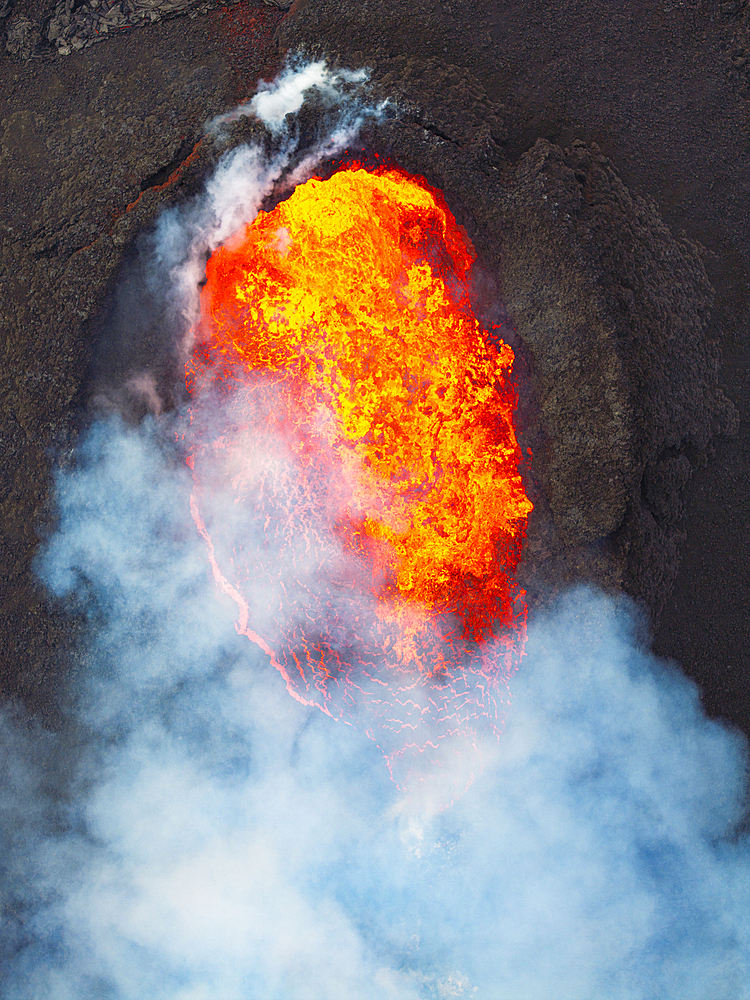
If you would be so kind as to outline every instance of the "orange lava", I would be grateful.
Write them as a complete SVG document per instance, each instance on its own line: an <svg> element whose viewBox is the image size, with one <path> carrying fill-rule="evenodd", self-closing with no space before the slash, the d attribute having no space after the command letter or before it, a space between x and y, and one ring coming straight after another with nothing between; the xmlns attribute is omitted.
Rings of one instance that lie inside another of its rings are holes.
<svg viewBox="0 0 750 1000"><path fill-rule="evenodd" d="M508 381L514 354L502 341L492 342L473 315L466 286L474 252L441 197L419 179L396 170L343 169L326 180L310 179L271 212L263 213L209 259L196 346L186 375L197 415L207 400L239 391L243 398L231 445L226 434L201 438L194 454L197 521L210 543L214 573L241 606L244 628L272 654L293 695L340 718L374 686L380 691L373 722L363 722L375 740L384 718L390 731L413 730L418 723L391 717L404 692L421 684L427 695L418 702L417 719L429 727L425 706L440 688L444 732L460 730L470 716L501 716L487 707L485 689L511 673L524 643L525 606L513 580L530 506L518 472L520 453L513 426L514 392ZM203 510L221 451L228 451L220 475L234 483L235 501L251 505L264 526L263 541L252 552L237 539L225 541L223 562L214 549L216 531L205 524ZM299 539L313 563L314 598L307 583L297 587L296 616L277 594L288 591L285 550L293 567L300 567ZM246 457L253 475L236 456L272 434L284 439L290 461L270 463ZM245 590L266 578L270 607L261 612ZM482 692L468 695L467 672L477 677ZM339 563L332 569L331 539L340 547ZM404 750L391 741L387 753L391 760Z"/></svg>

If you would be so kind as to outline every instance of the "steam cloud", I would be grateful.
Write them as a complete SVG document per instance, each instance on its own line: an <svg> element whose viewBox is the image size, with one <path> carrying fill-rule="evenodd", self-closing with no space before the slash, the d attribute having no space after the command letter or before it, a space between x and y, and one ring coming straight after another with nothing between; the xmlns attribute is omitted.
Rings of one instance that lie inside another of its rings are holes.
<svg viewBox="0 0 750 1000"><path fill-rule="evenodd" d="M112 416L95 422L80 449L76 468L58 476L60 523L40 562L40 573L54 593L77 594L91 617L91 634L69 734L46 735L20 714L5 713L0 730L4 931L0 983L7 1000L152 1000L445 1000L456 997L501 1000L735 1000L750 997L750 853L736 833L744 804L746 755L743 739L702 716L694 686L642 648L631 605L578 588L532 622L505 734L482 774L458 803L441 813L404 798L390 781L380 753L362 734L292 700L266 658L234 630L236 605L215 587L190 511L191 477L173 446L184 417L156 412L134 428ZM155 234L156 274L169 276L169 294L188 322L195 313L202 255L254 214L291 155L292 136L275 161L265 162L257 150L238 149L222 165L199 202L163 218ZM292 69L269 95L268 114L281 121L277 98L298 109Z"/></svg>

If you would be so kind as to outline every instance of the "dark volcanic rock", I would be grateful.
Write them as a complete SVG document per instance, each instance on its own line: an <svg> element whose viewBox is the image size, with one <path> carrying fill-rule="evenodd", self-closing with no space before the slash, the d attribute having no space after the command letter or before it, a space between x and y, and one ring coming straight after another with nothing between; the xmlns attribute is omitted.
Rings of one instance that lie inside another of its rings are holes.
<svg viewBox="0 0 750 1000"><path fill-rule="evenodd" d="M5 47L7 52L23 59L29 59L38 45L40 33L38 29L30 19L22 14L9 18L6 30L6 40Z"/></svg>
<svg viewBox="0 0 750 1000"><path fill-rule="evenodd" d="M676 572L680 494L690 475L690 463L702 460L713 436L736 431L736 412L718 387L718 353L710 338L710 311L713 294L696 244L672 236L651 202L631 196L612 165L598 150L576 142L567 152L542 140L520 161L504 220L501 282L505 303L530 354L540 412L543 451L536 466L555 525L564 545L598 543L606 538L619 568L619 582L658 612Z"/></svg>

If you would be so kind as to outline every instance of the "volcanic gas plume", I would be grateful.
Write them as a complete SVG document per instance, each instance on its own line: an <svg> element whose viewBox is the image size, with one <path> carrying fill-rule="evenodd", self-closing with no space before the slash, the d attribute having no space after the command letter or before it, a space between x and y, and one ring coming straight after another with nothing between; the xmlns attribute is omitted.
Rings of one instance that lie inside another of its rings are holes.
<svg viewBox="0 0 750 1000"><path fill-rule="evenodd" d="M208 262L197 341L186 375L193 399L194 517L209 544L215 578L240 606L239 628L271 655L293 697L336 718L355 719L382 748L400 784L426 747L439 760L447 738L454 755L474 745L479 717L496 729L502 722L503 689L522 652L526 607L513 579L530 505L518 471L520 455L512 420L515 398L509 378L514 356L509 346L482 329L471 311L467 283L474 251L441 197L420 180L395 169L367 170L355 167L301 185L272 211L263 213L216 251ZM265 538L262 548L246 547L235 523L208 523L202 512L217 483L226 484ZM217 426L214 403L232 399L232 419Z"/></svg>

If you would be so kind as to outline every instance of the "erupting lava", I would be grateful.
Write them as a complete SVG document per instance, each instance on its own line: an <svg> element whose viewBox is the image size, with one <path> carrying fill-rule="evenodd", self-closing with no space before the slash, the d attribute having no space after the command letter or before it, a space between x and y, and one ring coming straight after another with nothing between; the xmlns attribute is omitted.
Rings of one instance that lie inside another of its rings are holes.
<svg viewBox="0 0 750 1000"><path fill-rule="evenodd" d="M442 199L422 181L397 170L370 171L344 168L326 180L312 179L212 254L201 299L202 316L187 376L195 435L193 510L219 584L240 606L239 629L266 649L296 699L363 727L380 746L402 786L420 754L443 766L474 743L480 717L501 725L503 695L522 650L526 608L513 580L530 504L523 490L513 423L514 393L508 379L514 356L506 343L493 343L473 315L466 287L474 252ZM474 765L465 761L458 784L465 784Z"/></svg>

